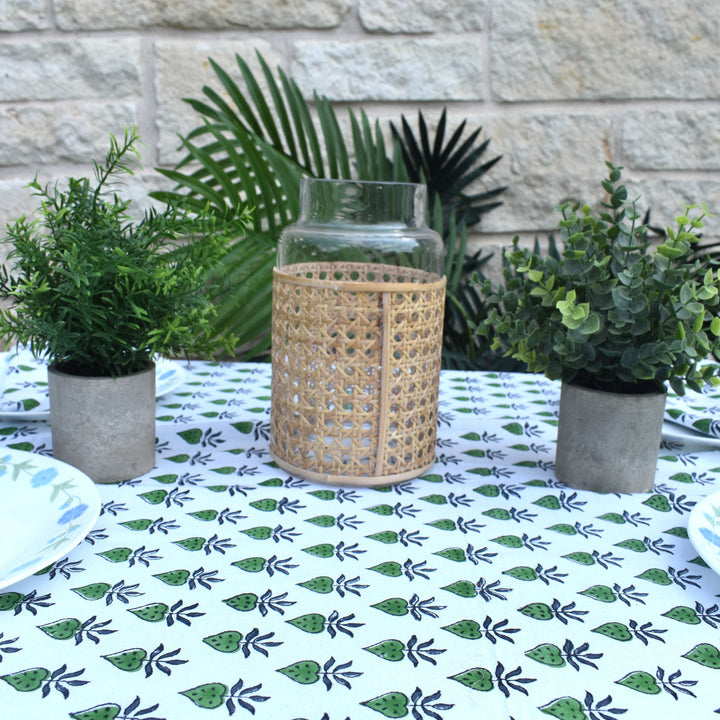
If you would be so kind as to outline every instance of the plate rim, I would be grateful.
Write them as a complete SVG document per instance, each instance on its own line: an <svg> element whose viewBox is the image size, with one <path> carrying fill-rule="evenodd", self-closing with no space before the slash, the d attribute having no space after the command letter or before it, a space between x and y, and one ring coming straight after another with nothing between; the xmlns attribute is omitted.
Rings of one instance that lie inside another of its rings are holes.
<svg viewBox="0 0 720 720"><path fill-rule="evenodd" d="M186 380L186 370L176 359L160 357L155 359L156 373L162 372L162 368L171 365L176 371L177 379L159 394L156 390L156 399L163 397L181 386ZM0 420L48 420L50 416L49 410L22 410L12 411L0 410ZM0 361L0 393L3 388L3 380L8 377L7 371L12 357L18 355L18 351L10 350L1 352L2 357Z"/></svg>
<svg viewBox="0 0 720 720"><path fill-rule="evenodd" d="M714 446L720 450L720 438L703 434L684 425L671 421L666 418L663 423L662 432L662 439L665 439L690 445L690 444L710 446Z"/></svg>
<svg viewBox="0 0 720 720"><path fill-rule="evenodd" d="M83 472L69 464L51 457L4 446L0 451L0 454L11 454L13 458L13 465L17 463L16 457L32 458L40 461L40 465L51 466L61 465L64 470L64 480L68 472L73 473L73 479L79 481L83 493L79 499L88 505L88 509L83 515L82 520L73 534L62 546L45 554L35 562L20 568L3 577L0 577L0 590L12 586L25 579L67 555L77 547L96 523L100 515L101 505L101 497L96 484Z"/></svg>
<svg viewBox="0 0 720 720"><path fill-rule="evenodd" d="M702 497L693 507L688 518L688 536L694 548L711 569L720 575L720 545L716 551L710 552L709 549L713 547L702 535L699 530L700 526L700 518L707 505L712 503L720 505L720 489Z"/></svg>

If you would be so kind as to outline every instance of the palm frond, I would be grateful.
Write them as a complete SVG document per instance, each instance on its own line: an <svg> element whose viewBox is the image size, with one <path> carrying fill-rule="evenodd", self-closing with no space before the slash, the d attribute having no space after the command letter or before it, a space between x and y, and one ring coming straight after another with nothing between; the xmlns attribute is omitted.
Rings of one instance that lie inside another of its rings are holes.
<svg viewBox="0 0 720 720"><path fill-rule="evenodd" d="M502 156L497 156L485 162L480 161L488 150L489 139L477 144L482 128L478 126L463 140L467 122L463 120L445 144L448 111L445 107L440 117L434 139L430 138L427 123L422 112L418 111L418 125L417 136L404 114L401 118L401 130L391 123L391 129L394 140L399 144L402 160L408 172L408 179L413 182L425 182L428 187L429 202L433 204L436 196L440 196L444 209L444 230L451 219L449 210L453 209L457 224L475 225L482 219L482 215L503 203L499 200L493 200L501 195L506 188L500 187L474 194L467 194L468 188L482 177L499 162Z"/></svg>
<svg viewBox="0 0 720 720"><path fill-rule="evenodd" d="M240 338L239 359L266 358L270 343L272 276L277 242L283 229L297 218L301 176L387 181L426 182L433 226L441 233L446 245L446 273L448 280L445 350L448 363L475 363L480 349L469 328L482 303L468 279L488 258L467 255L467 227L479 221L483 214L500 204L501 187L469 194L467 190L499 161L499 157L483 162L489 141L477 145L480 128L464 138L465 121L446 140L447 112L443 111L433 138L421 112L417 136L403 115L400 132L390 123L393 143L387 148L379 121L372 123L363 110L357 115L349 110L351 134L349 143L344 139L334 107L327 98L314 94L312 110L295 82L279 68L273 71L258 51L259 73L255 74L246 61L236 55L241 85L212 58L210 64L222 91L204 86L201 99L185 99L202 120L182 141L184 155L173 169L159 171L176 185L173 190L153 193L153 197L198 210L208 206L215 212L230 217L252 211L249 231L238 239L222 263L208 277L209 282L222 284L218 300L217 333L232 332Z"/></svg>

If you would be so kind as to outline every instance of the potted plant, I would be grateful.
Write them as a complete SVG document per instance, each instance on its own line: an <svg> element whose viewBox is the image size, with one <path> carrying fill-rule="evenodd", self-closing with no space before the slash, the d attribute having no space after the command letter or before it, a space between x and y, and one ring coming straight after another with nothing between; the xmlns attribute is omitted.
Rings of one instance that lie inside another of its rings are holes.
<svg viewBox="0 0 720 720"><path fill-rule="evenodd" d="M496 332L496 343L509 355L524 362L529 370L562 381L555 470L558 478L574 487L613 492L647 491L652 488L663 420L666 382L681 396L686 386L699 391L705 382L717 382L718 365L702 361L719 351L720 323L717 278L711 268L700 276L689 259L708 208L688 205L659 245L653 246L621 179L621 168L608 163L609 176L601 183L607 195L597 216L586 206L563 204L558 209L562 217L559 226L563 250L560 257L544 256L520 247L517 236L507 253L503 287L493 288L489 281L482 286L492 310L476 330Z"/></svg>
<svg viewBox="0 0 720 720"><path fill-rule="evenodd" d="M69 178L66 184L42 187L36 177L29 185L41 202L34 220L23 216L8 225L4 241L12 245L7 262L0 271L0 298L12 301L12 307L0 311L0 332L6 339L27 346L37 358L47 358L54 457L79 467L97 482L119 481L140 475L153 468L155 453L155 376L153 358L159 355L190 354L208 356L220 349L232 350L234 338L213 338L211 326L215 310L204 282L205 272L225 254L229 242L239 233L238 221L230 225L217 216L168 205L163 211L147 210L140 220L132 217L130 204L113 191L119 176L131 174L139 156L136 146L139 141L134 128L120 141L111 135L110 148L103 163L93 162L95 183L88 178Z"/></svg>

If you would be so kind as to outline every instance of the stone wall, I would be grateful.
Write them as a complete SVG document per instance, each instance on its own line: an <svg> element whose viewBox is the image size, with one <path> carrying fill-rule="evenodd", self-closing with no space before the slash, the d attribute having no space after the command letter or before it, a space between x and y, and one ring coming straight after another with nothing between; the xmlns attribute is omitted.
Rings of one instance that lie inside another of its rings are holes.
<svg viewBox="0 0 720 720"><path fill-rule="evenodd" d="M235 52L253 64L256 50L294 77L308 99L315 90L334 101L341 117L346 106L365 109L371 119L398 121L403 113L414 125L419 107L432 123L446 105L452 127L466 119L491 140L486 159L500 154L503 160L489 172L485 188L507 185L503 205L486 216L473 240L496 248L517 233L528 238L547 235L557 224L553 206L564 199L596 200L606 158L625 167L628 184L657 224L671 223L680 202L706 201L715 212L720 209L720 5L713 0L403 0L0 0L0 223L32 208L32 199L23 187L37 172L42 181L87 172L89 159L105 154L109 132L119 135L133 122L144 140L143 171L126 190L141 203L148 189L161 186L154 167L170 167L180 158L178 137L197 125L198 118L183 98L200 98L204 83L218 86L207 59L211 57L236 76ZM708 234L720 235L720 219L708 223Z"/></svg>

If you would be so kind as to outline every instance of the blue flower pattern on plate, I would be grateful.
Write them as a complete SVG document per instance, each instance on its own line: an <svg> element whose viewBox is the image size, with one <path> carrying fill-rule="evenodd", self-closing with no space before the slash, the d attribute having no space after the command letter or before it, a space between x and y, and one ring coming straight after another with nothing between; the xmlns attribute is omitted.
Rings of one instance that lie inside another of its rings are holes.
<svg viewBox="0 0 720 720"><path fill-rule="evenodd" d="M88 508L87 504L82 503L68 510L62 515L58 521L58 524L66 524L76 519L82 515Z"/></svg>
<svg viewBox="0 0 720 720"><path fill-rule="evenodd" d="M36 473L31 480L31 485L34 489L48 484L52 482L58 474L58 470L54 467L48 467Z"/></svg>
<svg viewBox="0 0 720 720"><path fill-rule="evenodd" d="M12 506L6 506L3 510L5 515L18 513L32 524L37 520L35 539L30 536L20 545L0 560L0 588L12 584L52 563L79 543L98 518L100 507L100 497L92 481L73 467L44 456L17 450L0 458L0 475L12 476ZM8 536L2 539L7 543Z"/></svg>

